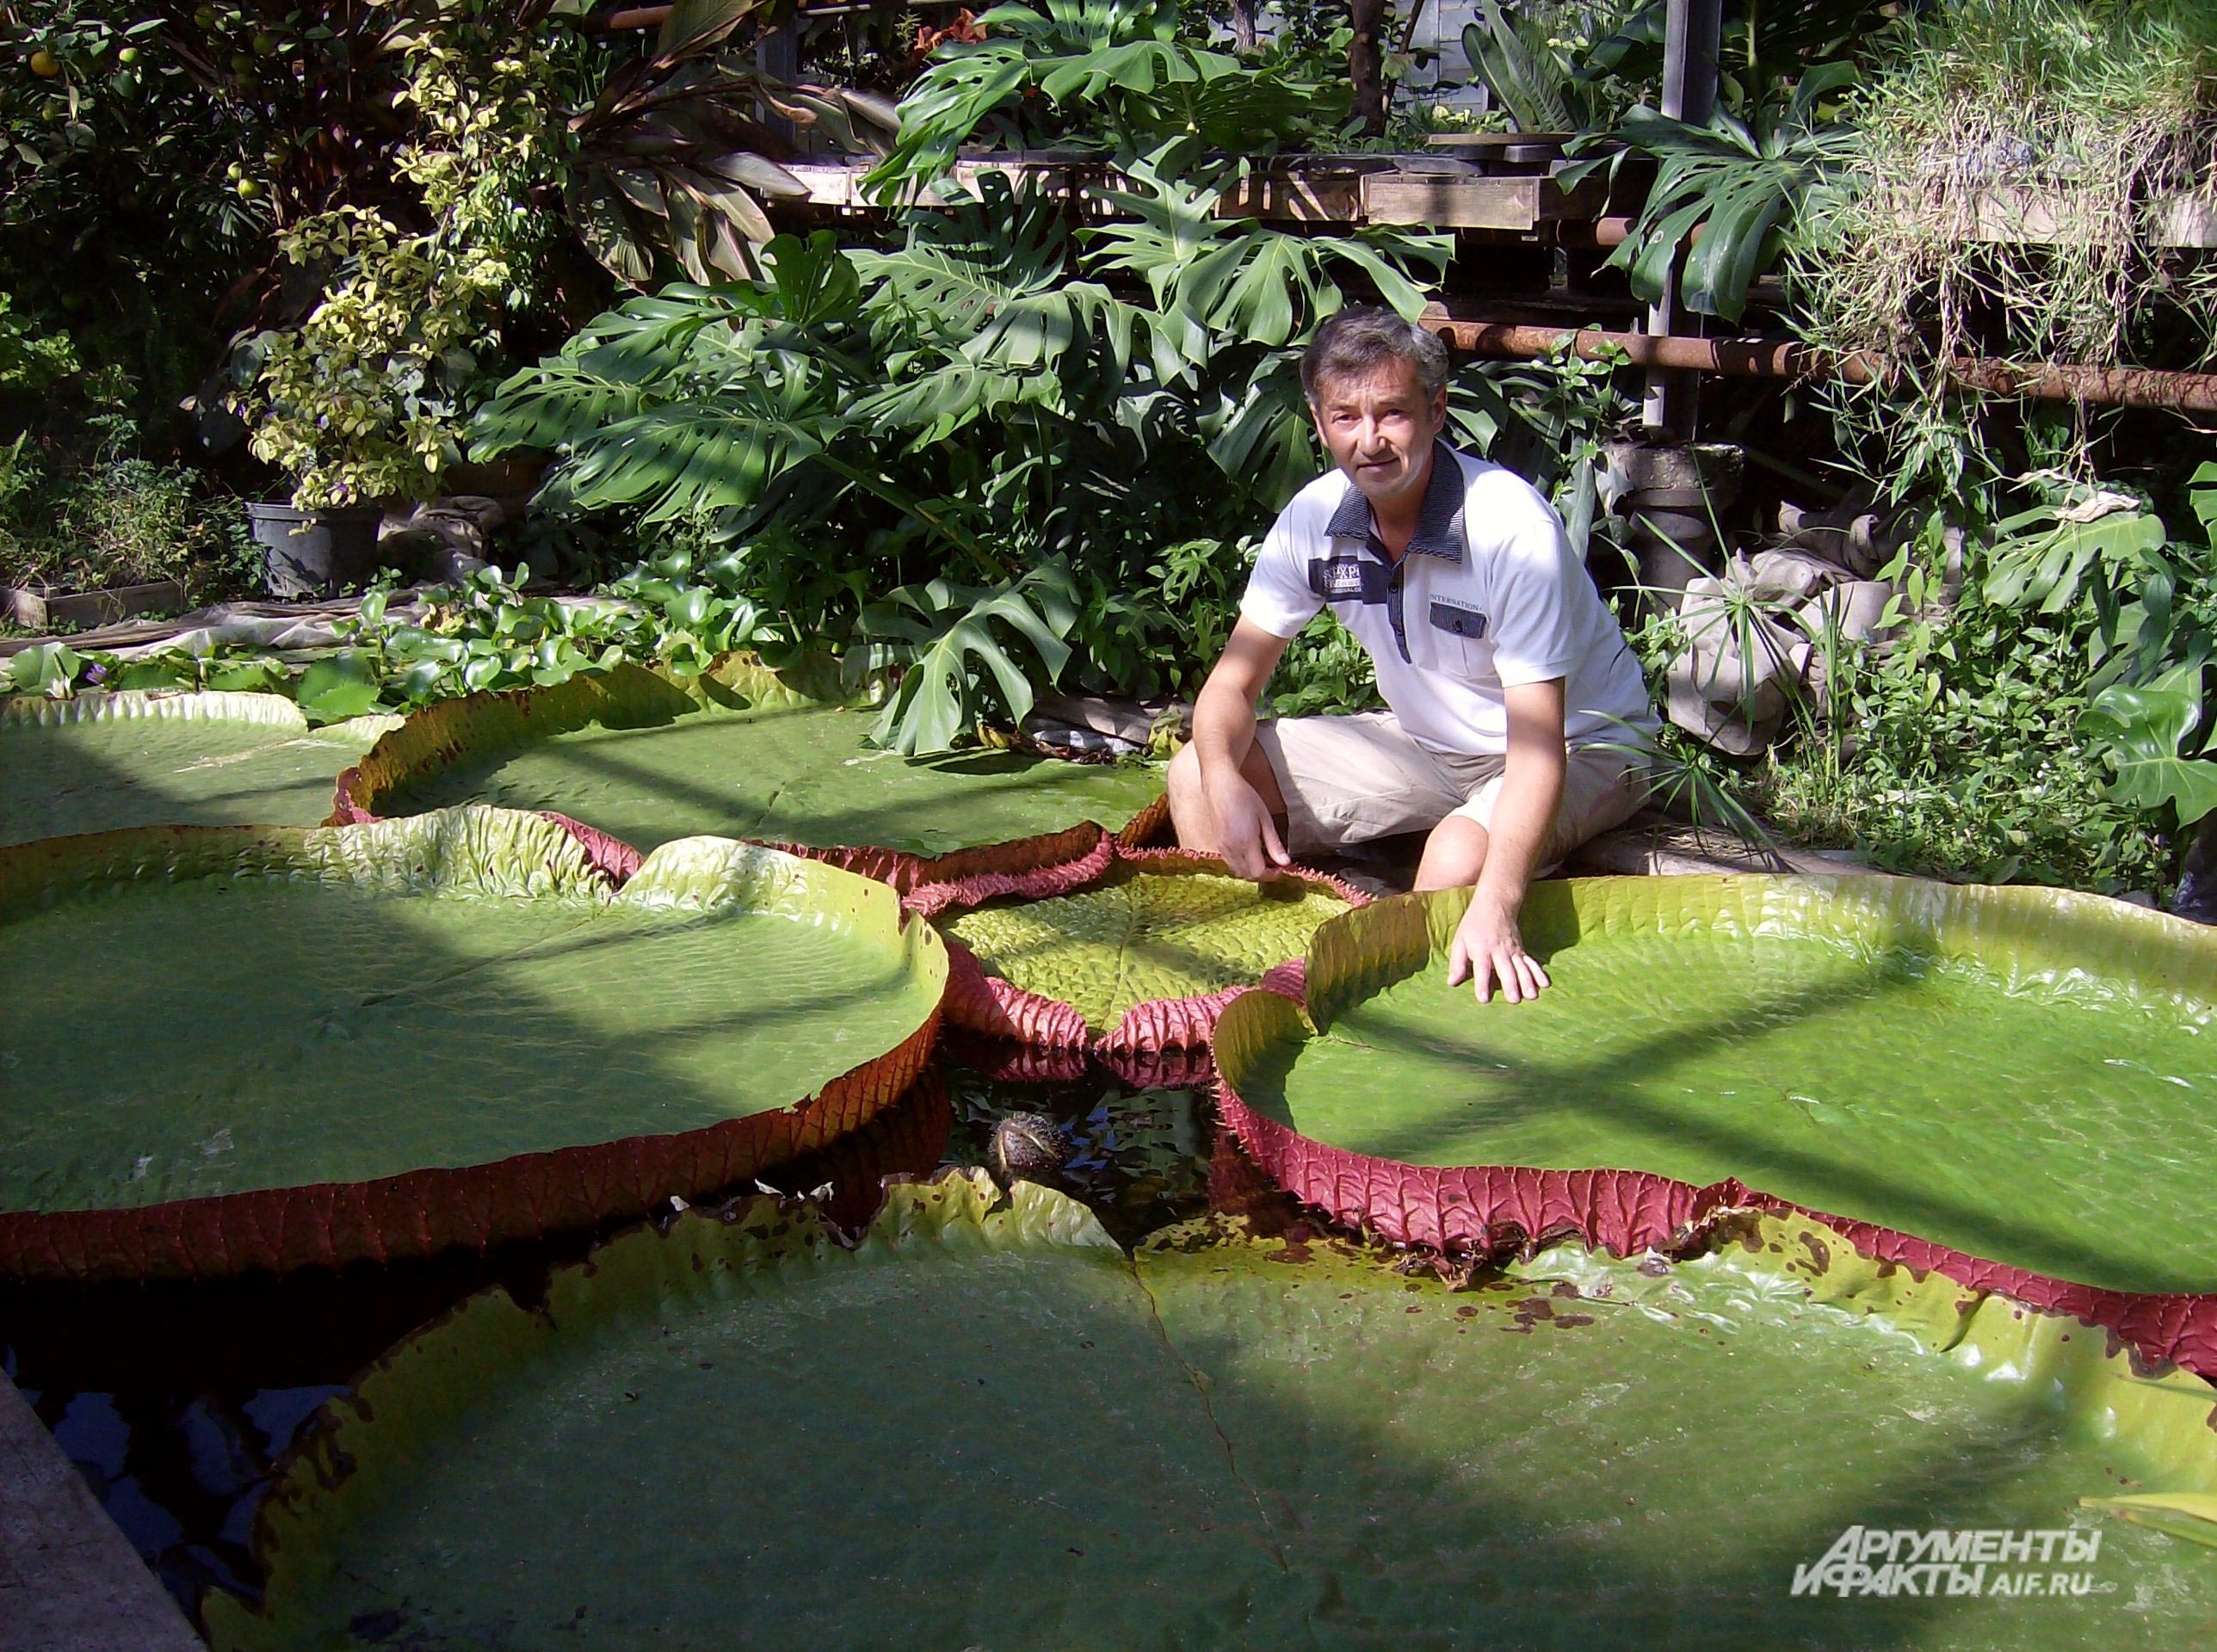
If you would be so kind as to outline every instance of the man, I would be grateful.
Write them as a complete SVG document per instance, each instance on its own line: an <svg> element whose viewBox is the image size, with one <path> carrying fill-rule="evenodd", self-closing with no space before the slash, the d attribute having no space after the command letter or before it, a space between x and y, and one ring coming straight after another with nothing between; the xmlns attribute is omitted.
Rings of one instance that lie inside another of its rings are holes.
<svg viewBox="0 0 2217 1652"><path fill-rule="evenodd" d="M1337 468L1306 487L1277 518L1258 555L1234 630L1195 705L1193 737L1170 767L1170 804L1182 845L1219 854L1238 876L1267 879L1294 858L1390 834L1429 829L1415 888L1476 887L1449 951L1449 984L1472 977L1477 1000L1528 1001L1550 983L1522 945L1517 919L1530 879L1587 838L1622 822L1640 805L1645 769L1638 752L1655 727L1640 667L1547 502L1520 477L1445 445L1447 349L1438 337L1380 308L1346 310L1325 323L1303 357L1302 375L1312 416ZM1387 712L1257 724L1254 706L1288 644L1325 604L1369 650Z"/></svg>

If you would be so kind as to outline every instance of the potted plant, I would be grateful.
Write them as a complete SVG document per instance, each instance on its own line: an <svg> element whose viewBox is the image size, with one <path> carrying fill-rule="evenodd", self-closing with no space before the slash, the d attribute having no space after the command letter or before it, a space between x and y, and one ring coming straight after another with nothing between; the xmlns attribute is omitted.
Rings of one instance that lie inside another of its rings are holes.
<svg viewBox="0 0 2217 1652"><path fill-rule="evenodd" d="M476 365L461 342L472 323L467 306L453 306L431 237L406 237L380 213L343 206L300 222L283 239L284 254L296 266L330 272L320 299L295 328L262 331L243 342L232 359L238 410L248 423L250 450L292 478L289 498L248 505L256 539L264 547L269 589L278 596L323 595L367 577L379 567L378 539L386 506L435 496L441 469L460 455L457 393Z"/></svg>
<svg viewBox="0 0 2217 1652"><path fill-rule="evenodd" d="M325 590L374 571L383 508L433 499L462 454L462 430L480 349L498 347L505 312L528 303L543 230L521 206L551 166L549 120L538 95L536 57L522 52L480 62L464 31L433 29L387 40L409 54L410 82L398 100L416 110L417 135L395 158L398 173L421 191L424 232L408 232L382 210L344 204L298 220L280 240L287 261L315 278L321 296L295 327L256 334L234 357L235 406L248 424L250 450L293 478L289 501L252 507L256 537L267 550L271 588L282 595Z"/></svg>

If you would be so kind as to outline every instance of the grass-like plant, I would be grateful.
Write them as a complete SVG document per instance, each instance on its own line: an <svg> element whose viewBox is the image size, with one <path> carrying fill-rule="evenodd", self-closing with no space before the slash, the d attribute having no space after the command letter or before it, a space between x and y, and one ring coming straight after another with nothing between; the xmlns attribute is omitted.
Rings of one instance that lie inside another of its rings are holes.
<svg viewBox="0 0 2217 1652"><path fill-rule="evenodd" d="M1855 102L1843 159L1860 187L1794 258L1790 274L1815 342L1883 355L1912 393L1842 397L1851 425L1873 434L1900 488L1924 478L1955 492L1982 480L1981 436L1964 423L1943 364L1962 354L2044 361L2195 367L2217 351L2217 271L2206 257L2167 250L2164 229L2179 193L2207 185L2217 151L2217 9L2190 0L2084 3L2082 0L1951 0L1898 25L1889 63L1869 77ZM2165 311L2188 326L2152 327Z"/></svg>

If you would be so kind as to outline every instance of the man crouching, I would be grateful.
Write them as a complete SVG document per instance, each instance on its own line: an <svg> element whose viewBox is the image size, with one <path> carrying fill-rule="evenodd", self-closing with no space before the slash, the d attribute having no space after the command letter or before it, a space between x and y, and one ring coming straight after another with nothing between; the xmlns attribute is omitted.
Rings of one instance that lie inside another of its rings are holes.
<svg viewBox="0 0 2217 1652"><path fill-rule="evenodd" d="M1308 484L1281 513L1260 549L1235 627L1195 705L1192 739L1170 765L1168 797L1182 846L1220 855L1238 875L1262 880L1299 857L1387 835L1429 829L1415 888L1476 887L1449 953L1449 983L1472 975L1480 1002L1496 980L1509 1002L1531 998L1550 983L1543 967L1523 950L1517 919L1530 880L1583 841L1628 818L1645 795L1642 747L1655 727L1639 664L1547 501L1519 476L1446 446L1448 351L1439 338L1381 308L1345 310L1325 323L1303 355L1302 377L1312 420L1337 468ZM1326 605L1370 654L1386 711L1257 723L1255 705L1289 641Z"/></svg>

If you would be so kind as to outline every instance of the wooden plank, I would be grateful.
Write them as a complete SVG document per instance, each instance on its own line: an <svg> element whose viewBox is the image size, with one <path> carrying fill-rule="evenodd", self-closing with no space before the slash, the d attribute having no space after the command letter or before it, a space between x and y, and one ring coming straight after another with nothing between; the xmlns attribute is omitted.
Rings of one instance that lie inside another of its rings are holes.
<svg viewBox="0 0 2217 1652"><path fill-rule="evenodd" d="M1393 224L1420 228L1474 229L1528 233L1543 222L1592 218L1605 208L1608 185L1596 175L1567 193L1552 176L1481 176L1465 171L1404 171L1383 156L1368 163L1368 169L1280 166L1256 171L1226 192L1215 209L1217 215L1302 224ZM987 172L1021 177L1049 194L1072 194L1102 185L1121 188L1128 183L1102 162L994 157L960 161L954 170L954 181L973 190ZM787 163L787 169L807 187L806 202L816 206L868 210L875 208L861 187L869 163L817 162ZM919 205L942 204L940 191L928 188L915 197ZM1091 201L1088 209L1101 218L1117 215Z"/></svg>
<svg viewBox="0 0 2217 1652"><path fill-rule="evenodd" d="M2086 243L2108 225L2090 221L2068 192L1996 185L1974 198L1973 223L1966 238L1992 244L2054 245ZM2179 194L2154 203L2150 243L2172 249L2217 249L2217 194Z"/></svg>
<svg viewBox="0 0 2217 1652"><path fill-rule="evenodd" d="M1251 217L1280 221L1350 224L1362 221L1364 178L1348 173L1304 175L1275 171L1255 173L1220 197L1214 213L1220 217Z"/></svg>
<svg viewBox="0 0 2217 1652"><path fill-rule="evenodd" d="M2217 194L2178 194L2158 205L2157 243L2170 248L2205 250L2217 248Z"/></svg>
<svg viewBox="0 0 2217 1652"><path fill-rule="evenodd" d="M1362 206L1369 222L1422 227L1485 229L1529 232L1542 220L1541 196L1550 180L1535 176L1487 178L1397 173L1367 176L1362 182Z"/></svg>
<svg viewBox="0 0 2217 1652"><path fill-rule="evenodd" d="M86 1482L3 1372L0 1373L0 1652L205 1652L175 1603L93 1496Z"/></svg>

